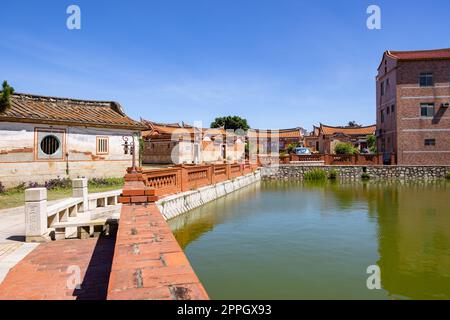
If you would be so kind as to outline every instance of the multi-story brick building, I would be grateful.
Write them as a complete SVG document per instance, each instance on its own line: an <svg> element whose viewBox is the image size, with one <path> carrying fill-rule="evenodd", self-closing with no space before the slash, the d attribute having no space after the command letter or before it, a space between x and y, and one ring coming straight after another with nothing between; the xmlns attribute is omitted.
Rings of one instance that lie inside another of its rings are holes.
<svg viewBox="0 0 450 320"><path fill-rule="evenodd" d="M384 153L386 161L391 153L395 155L397 164L406 165L450 165L450 114L448 110L450 101L450 49L442 49L440 50L412 51L386 51L378 68L378 74L376 78L377 124L377 140L378 150Z"/></svg>

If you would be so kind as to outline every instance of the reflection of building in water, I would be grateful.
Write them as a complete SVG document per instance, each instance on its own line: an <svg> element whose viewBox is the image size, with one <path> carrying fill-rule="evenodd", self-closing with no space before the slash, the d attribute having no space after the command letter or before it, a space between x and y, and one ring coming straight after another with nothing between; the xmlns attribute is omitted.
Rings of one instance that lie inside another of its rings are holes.
<svg viewBox="0 0 450 320"><path fill-rule="evenodd" d="M444 186L413 188L398 186L394 192L380 188L377 194L379 230L379 249L380 259L378 263L381 268L382 286L394 297L405 297L415 299L450 299L450 221L448 197L448 189Z"/></svg>
<svg viewBox="0 0 450 320"><path fill-rule="evenodd" d="M258 182L229 194L225 197L219 198L201 207L195 209L168 221L169 225L179 244L184 249L192 242L199 238L203 235L214 229L215 226L224 223L233 216L238 216L244 214L238 208L240 203L245 199L256 196L261 184Z"/></svg>

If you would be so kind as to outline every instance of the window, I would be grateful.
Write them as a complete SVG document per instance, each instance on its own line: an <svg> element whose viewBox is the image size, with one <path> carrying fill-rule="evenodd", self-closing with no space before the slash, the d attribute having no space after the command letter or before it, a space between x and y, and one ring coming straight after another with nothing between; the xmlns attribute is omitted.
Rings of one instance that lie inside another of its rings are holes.
<svg viewBox="0 0 450 320"><path fill-rule="evenodd" d="M387 115L391 114L390 113L390 109L388 106L386 110Z"/></svg>
<svg viewBox="0 0 450 320"><path fill-rule="evenodd" d="M383 124L384 120L384 110L381 110L381 121Z"/></svg>
<svg viewBox="0 0 450 320"><path fill-rule="evenodd" d="M420 80L419 80L421 88L422 87L429 87L434 85L433 82L433 73L429 73L430 72L426 73L421 73L420 76Z"/></svg>
<svg viewBox="0 0 450 320"><path fill-rule="evenodd" d="M381 82L381 96L384 96L385 92L385 89L384 82L385 81Z"/></svg>
<svg viewBox="0 0 450 320"><path fill-rule="evenodd" d="M436 144L436 140L434 139L425 139L424 143L426 147L427 146L435 146Z"/></svg>
<svg viewBox="0 0 450 320"><path fill-rule="evenodd" d="M391 113L394 113L395 109L395 105L392 105L391 108Z"/></svg>
<svg viewBox="0 0 450 320"><path fill-rule="evenodd" d="M432 103L423 103L420 105L421 117L433 117L434 115L434 104Z"/></svg>
<svg viewBox="0 0 450 320"><path fill-rule="evenodd" d="M109 152L109 138L107 137L97 137L97 154L108 154Z"/></svg>
<svg viewBox="0 0 450 320"><path fill-rule="evenodd" d="M41 141L40 146L41 150L44 154L49 156L53 155L58 151L60 147L60 143L57 137L53 135L46 135Z"/></svg>
<svg viewBox="0 0 450 320"><path fill-rule="evenodd" d="M35 128L35 160L51 161L55 161L64 159L65 139L65 130L61 129L47 128Z"/></svg>

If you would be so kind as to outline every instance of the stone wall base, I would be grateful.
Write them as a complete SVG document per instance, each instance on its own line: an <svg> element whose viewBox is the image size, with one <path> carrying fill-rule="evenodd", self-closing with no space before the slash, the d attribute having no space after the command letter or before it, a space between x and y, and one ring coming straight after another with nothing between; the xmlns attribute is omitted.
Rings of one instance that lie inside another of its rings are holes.
<svg viewBox="0 0 450 320"><path fill-rule="evenodd" d="M261 168L261 173L262 179L274 179L303 180L304 174L309 171L316 169L322 169L328 172L336 170L338 179L360 180L363 174L367 174L371 180L434 180L445 179L446 175L450 170L450 166L312 166L294 165L290 165L280 165L277 167L267 167Z"/></svg>

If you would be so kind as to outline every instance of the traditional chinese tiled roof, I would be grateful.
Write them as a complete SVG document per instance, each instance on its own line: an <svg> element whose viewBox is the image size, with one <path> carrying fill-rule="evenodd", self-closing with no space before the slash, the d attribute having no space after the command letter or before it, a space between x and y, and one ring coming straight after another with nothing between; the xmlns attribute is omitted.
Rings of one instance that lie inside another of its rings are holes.
<svg viewBox="0 0 450 320"><path fill-rule="evenodd" d="M440 59L450 59L450 47L445 49L430 50L410 51L387 51L386 54L391 57L395 59L402 60L417 60Z"/></svg>
<svg viewBox="0 0 450 320"><path fill-rule="evenodd" d="M183 124L175 123L169 123L167 124L154 122L146 120L143 120L143 123L147 126L147 130L142 133L143 138L155 138L159 137L164 138L170 137L172 134L176 134L180 136L189 136L194 137L195 129L193 126L182 123ZM202 128L202 133L209 136L222 135L228 134L226 130L222 128Z"/></svg>
<svg viewBox="0 0 450 320"><path fill-rule="evenodd" d="M320 124L320 132L325 135L343 134L348 135L370 135L375 133L376 129L376 125L361 127L344 127L340 126L336 127Z"/></svg>
<svg viewBox="0 0 450 320"><path fill-rule="evenodd" d="M285 129L271 130L265 130L259 129L251 130L248 132L248 136L251 137L260 137L271 138L269 137L288 138L299 139L302 137L301 132L302 128L298 127L298 128Z"/></svg>
<svg viewBox="0 0 450 320"><path fill-rule="evenodd" d="M143 124L128 117L124 112L119 103L115 102L83 100L64 98L60 98L16 93L11 96L11 107L0 114L0 121L20 122L29 123L38 123L60 125L96 127L101 127L136 130L142 130L146 128Z"/></svg>

